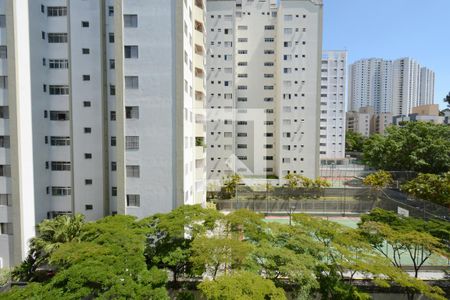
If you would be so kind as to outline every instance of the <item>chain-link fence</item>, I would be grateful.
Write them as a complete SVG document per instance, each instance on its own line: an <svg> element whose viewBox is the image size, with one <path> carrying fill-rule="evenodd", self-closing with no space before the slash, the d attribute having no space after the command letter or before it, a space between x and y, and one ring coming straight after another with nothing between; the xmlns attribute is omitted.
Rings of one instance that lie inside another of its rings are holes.
<svg viewBox="0 0 450 300"><path fill-rule="evenodd" d="M261 191L254 191L250 188L245 186L239 186L236 190L234 195L229 199L218 199L219 194L215 195L212 200L216 205L219 210L231 211L243 208L266 214L274 214L305 213L321 215L355 215L367 213L377 207L396 212L401 212L410 216L424 218L437 218L445 220L450 220L449 208L425 201L410 198L397 190L389 189L379 192L369 188L354 187L332 188L326 188L322 190L307 190L301 189L291 190L285 187L276 187L271 190Z"/></svg>

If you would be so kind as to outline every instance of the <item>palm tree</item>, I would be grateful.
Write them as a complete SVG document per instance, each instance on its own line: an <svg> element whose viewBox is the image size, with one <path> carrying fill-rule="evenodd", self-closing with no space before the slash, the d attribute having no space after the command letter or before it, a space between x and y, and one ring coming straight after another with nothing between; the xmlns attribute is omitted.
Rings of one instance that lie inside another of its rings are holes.
<svg viewBox="0 0 450 300"><path fill-rule="evenodd" d="M41 267L46 265L51 254L61 245L68 242L81 241L82 235L82 230L85 223L83 215L78 214L74 216L63 215L52 219L45 220L37 226L37 236L30 240L30 249L27 257L24 262L15 269L12 273L13 278L22 281L35 281L37 278L36 270Z"/></svg>

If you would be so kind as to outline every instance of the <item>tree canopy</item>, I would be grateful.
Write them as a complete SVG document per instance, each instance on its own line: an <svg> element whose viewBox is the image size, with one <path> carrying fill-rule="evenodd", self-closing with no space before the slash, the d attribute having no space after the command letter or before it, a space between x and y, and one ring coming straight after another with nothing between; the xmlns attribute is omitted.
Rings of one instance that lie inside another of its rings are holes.
<svg viewBox="0 0 450 300"><path fill-rule="evenodd" d="M436 174L450 171L450 127L445 125L436 124L425 122L408 122L403 126L394 126L388 127L386 136L376 134L369 138L365 143L363 148L364 152L364 159L367 164L375 168L390 171L412 171L424 173L432 173Z"/></svg>
<svg viewBox="0 0 450 300"><path fill-rule="evenodd" d="M345 148L346 152L362 152L363 150L364 143L367 138L360 133L359 132L347 131L346 133Z"/></svg>
<svg viewBox="0 0 450 300"><path fill-rule="evenodd" d="M432 174L420 174L414 179L403 184L401 188L405 192L417 198L450 207L450 171L442 175Z"/></svg>
<svg viewBox="0 0 450 300"><path fill-rule="evenodd" d="M416 223L379 211L364 218L363 225L378 225L369 231L344 227L336 223L305 215L294 215L292 226L265 222L264 216L247 210L239 210L226 214L196 206L182 206L166 214L157 214L138 221L132 216L114 216L88 223L68 217L46 221L45 226L40 226L42 235L35 238L46 241L34 254L37 261L45 261L45 267L52 272L44 280L37 281L35 276L29 276L27 287L14 289L2 295L3 299L170 299L166 288L168 280L167 271L173 273L172 286L179 281L194 283L206 299L286 299L288 290L291 297L301 300L310 299L320 295L321 299L354 300L368 299L368 295L360 291L352 284L355 276L368 276L375 284L385 287L395 283L415 293L421 293L431 299L445 300L442 291L408 275L398 265L393 265L381 255L377 248L381 238L391 242L391 235L398 242L404 226L414 228L414 235L409 235L401 242L403 246L411 248L420 245L431 254L448 251L442 246L445 234L438 225L423 225L420 231ZM43 227L54 228L58 224L71 224L64 227L63 234L47 234ZM18 269L27 269L26 274L34 275L38 270L26 263ZM423 258L417 258L419 268Z"/></svg>

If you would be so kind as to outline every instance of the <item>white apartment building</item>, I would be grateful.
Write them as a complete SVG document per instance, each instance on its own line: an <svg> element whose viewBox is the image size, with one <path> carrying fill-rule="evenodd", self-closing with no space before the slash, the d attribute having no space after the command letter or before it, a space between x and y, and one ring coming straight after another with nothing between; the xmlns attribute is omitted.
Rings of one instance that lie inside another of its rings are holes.
<svg viewBox="0 0 450 300"><path fill-rule="evenodd" d="M407 115L411 113L413 108L418 106L432 104L434 103L434 91L435 77L434 72L424 67L421 67L417 61L409 58L403 58L394 61L393 68L393 100L393 109L392 111L394 115Z"/></svg>
<svg viewBox="0 0 450 300"><path fill-rule="evenodd" d="M392 101L392 62L381 59L373 58L360 60L350 65L349 70L349 86L348 90L349 96L348 111L358 111L359 108L368 106L373 107L376 113L389 112L391 111Z"/></svg>
<svg viewBox="0 0 450 300"><path fill-rule="evenodd" d="M345 158L345 124L346 120L345 109L346 71L347 65L347 51L323 51L322 58L321 76L320 131L320 160L333 160Z"/></svg>
<svg viewBox="0 0 450 300"><path fill-rule="evenodd" d="M144 217L159 212L167 212L182 204L204 203L206 195L206 154L203 146L205 138L205 89L204 0L166 1L126 0L109 0L101 1L69 0L16 1L0 0L0 79L2 86L0 114L4 120L0 125L0 210L0 260L4 266L14 265L22 260L26 252L26 242L34 233L34 225L44 219L63 214L82 213L90 221L115 213Z"/></svg>
<svg viewBox="0 0 450 300"><path fill-rule="evenodd" d="M231 173L257 177L276 176L280 178L291 172L311 177L318 176L319 156L320 71L322 38L322 1L302 0L281 0L278 5L276 0L207 0L207 43L208 47L207 68L207 165L208 179L217 180Z"/></svg>
<svg viewBox="0 0 450 300"><path fill-rule="evenodd" d="M348 111L357 111L361 107L365 107L369 106L373 107L376 114L383 113L391 113L394 115L406 115L411 113L413 107L430 104L434 104L434 93L435 75L433 71L425 67L421 67L419 63L410 58L403 58L392 61L375 58L370 59L362 59L350 65L349 72L349 96Z"/></svg>

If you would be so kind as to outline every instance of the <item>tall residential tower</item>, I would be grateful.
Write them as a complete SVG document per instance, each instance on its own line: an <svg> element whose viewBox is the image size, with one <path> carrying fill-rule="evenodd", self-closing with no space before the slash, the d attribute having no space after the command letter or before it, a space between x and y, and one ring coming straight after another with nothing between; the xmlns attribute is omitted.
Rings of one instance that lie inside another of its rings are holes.
<svg viewBox="0 0 450 300"><path fill-rule="evenodd" d="M123 0L87 1L83 0L18 0L12 1L0 0L0 84L3 91L0 95L0 115L4 121L0 125L0 225L0 256L4 266L16 264L23 258L27 239L34 234L34 223L63 214L83 213L88 221L117 213L144 217L157 212L167 212L182 204L203 203L206 195L205 118L204 104L206 93L205 89L204 0L167 1Z"/></svg>
<svg viewBox="0 0 450 300"><path fill-rule="evenodd" d="M280 178L292 172L310 177L318 177L319 148L320 71L322 44L322 0L281 0L278 5L276 0L208 0L207 31L207 43L209 50L207 61L207 139L208 153L207 166L209 179L218 180L224 176L235 172L245 176L254 176L258 177L275 176Z"/></svg>

